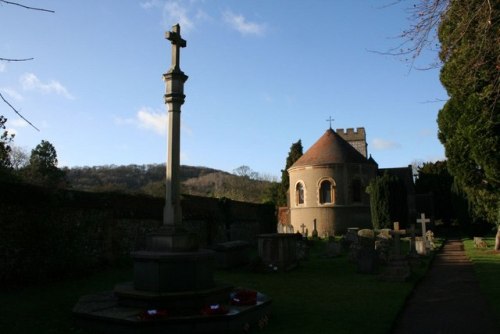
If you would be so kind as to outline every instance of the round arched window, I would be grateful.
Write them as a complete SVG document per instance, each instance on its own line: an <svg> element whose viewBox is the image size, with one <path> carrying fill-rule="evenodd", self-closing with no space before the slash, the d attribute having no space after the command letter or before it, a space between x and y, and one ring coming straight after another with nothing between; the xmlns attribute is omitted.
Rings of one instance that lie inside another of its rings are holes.
<svg viewBox="0 0 500 334"><path fill-rule="evenodd" d="M300 181L296 186L296 205L303 204L304 204L304 187L302 183Z"/></svg>

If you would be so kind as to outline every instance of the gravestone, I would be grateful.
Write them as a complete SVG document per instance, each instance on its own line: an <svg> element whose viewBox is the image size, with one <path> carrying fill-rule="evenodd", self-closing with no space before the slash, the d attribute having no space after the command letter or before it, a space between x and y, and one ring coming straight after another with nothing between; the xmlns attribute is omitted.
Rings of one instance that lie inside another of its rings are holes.
<svg viewBox="0 0 500 334"><path fill-rule="evenodd" d="M416 221L421 224L422 234L421 233L425 246L426 250L430 250L430 245L427 241L426 236L426 224L431 222L429 218L426 218L425 213L421 213L420 218L419 217Z"/></svg>
<svg viewBox="0 0 500 334"><path fill-rule="evenodd" d="M317 239L318 238L317 223L315 218L313 221L313 228L312 235L311 235L313 239Z"/></svg>
<svg viewBox="0 0 500 334"><path fill-rule="evenodd" d="M301 229L302 233L301 231L303 237L307 237L306 232L305 230L306 226L305 224L302 224L300 225Z"/></svg>
<svg viewBox="0 0 500 334"><path fill-rule="evenodd" d="M420 255L424 256L428 254L428 252L424 238L420 237L415 237L415 246L417 254Z"/></svg>
<svg viewBox="0 0 500 334"><path fill-rule="evenodd" d="M474 247L477 248L486 248L488 247L486 242L484 241L482 237L474 237Z"/></svg>
<svg viewBox="0 0 500 334"><path fill-rule="evenodd" d="M433 231L429 230L427 230L426 235L426 241L429 246L429 247L431 250L435 249L434 235Z"/></svg>
<svg viewBox="0 0 500 334"><path fill-rule="evenodd" d="M351 260L351 248L352 244L356 244L358 241L358 237L357 233L359 229L357 228L348 228L346 234L342 236L341 240L340 240L342 248L344 251L348 251L350 260L355 261L355 258Z"/></svg>
<svg viewBox="0 0 500 334"><path fill-rule="evenodd" d="M408 230L410 234L410 245L409 256L413 258L414 258L418 255L417 253L415 241L416 242L415 224L411 224L409 230Z"/></svg>
<svg viewBox="0 0 500 334"><path fill-rule="evenodd" d="M378 255L375 249L366 247L361 247L357 252L356 256L357 266L357 272L364 274L373 274L377 272L378 268Z"/></svg>
<svg viewBox="0 0 500 334"><path fill-rule="evenodd" d="M340 243L335 241L336 240L328 240L328 241L325 246L325 250L323 256L327 258L332 258L337 257L341 255L341 245Z"/></svg>
<svg viewBox="0 0 500 334"><path fill-rule="evenodd" d="M297 256L297 260L308 260L309 256L309 246L308 241L305 237L304 239L301 234L297 234L296 237Z"/></svg>
<svg viewBox="0 0 500 334"><path fill-rule="evenodd" d="M297 238L295 234L280 234L277 233L273 234L261 234L257 236L258 244L258 253L264 265L269 267L276 268L275 271L288 271L293 269L298 266L297 249Z"/></svg>
<svg viewBox="0 0 500 334"><path fill-rule="evenodd" d="M234 268L239 266L244 265L249 263L249 255L250 245L247 241L239 240L216 244L213 249L216 253L215 257L216 263L216 267L220 269L227 269Z"/></svg>
<svg viewBox="0 0 500 334"><path fill-rule="evenodd" d="M371 274L375 273L378 269L378 255L375 249L375 243L374 234L373 230L367 229L362 229L357 232L357 243L353 243L351 246L351 257L354 258L357 266L357 272L365 274Z"/></svg>
<svg viewBox="0 0 500 334"><path fill-rule="evenodd" d="M375 250L377 251L380 262L385 263L383 264L388 263L391 250L392 238L390 234L391 229L384 229L379 231L379 233L376 238L375 243Z"/></svg>
<svg viewBox="0 0 500 334"><path fill-rule="evenodd" d="M394 230L390 232L393 239L393 248L392 253L389 257L389 260L385 268L380 277L383 281L398 282L406 281L411 274L409 263L406 256L402 254L401 237L406 234L406 230L399 230L399 223L395 221L394 226Z"/></svg>

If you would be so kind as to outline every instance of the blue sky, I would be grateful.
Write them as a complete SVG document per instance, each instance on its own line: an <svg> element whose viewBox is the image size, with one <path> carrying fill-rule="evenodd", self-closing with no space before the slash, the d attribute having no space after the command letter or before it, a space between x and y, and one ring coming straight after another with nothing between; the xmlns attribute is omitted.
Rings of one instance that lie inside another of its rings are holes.
<svg viewBox="0 0 500 334"><path fill-rule="evenodd" d="M170 66L170 45L163 34L179 21L187 46L181 52L181 69L190 77L185 85L186 101L182 108L181 164L203 166L229 171L246 164L259 173L279 176L292 143L301 138L305 151L328 129L330 115L334 120L332 128L365 127L367 135L368 149L381 168L405 166L416 160L431 161L444 158L444 151L437 138L436 116L447 96L439 81L439 69L418 72L396 57L384 56L369 51L385 51L400 44L395 37L409 25L405 8L410 2L388 7L382 6L393 1L309 0L134 0L36 1L20 0L23 4L55 10L54 14L28 10L4 4L0 5L2 32L0 39L0 58L36 58L27 62L0 62L0 91L26 117L39 128L39 132L30 127L5 105L0 103L0 113L8 118L7 127L16 134L15 144L29 151L44 139L56 146L60 166L79 166L162 163L166 160L166 108L163 102L164 86L162 75ZM433 61L436 55L429 52L417 60L422 66Z"/></svg>

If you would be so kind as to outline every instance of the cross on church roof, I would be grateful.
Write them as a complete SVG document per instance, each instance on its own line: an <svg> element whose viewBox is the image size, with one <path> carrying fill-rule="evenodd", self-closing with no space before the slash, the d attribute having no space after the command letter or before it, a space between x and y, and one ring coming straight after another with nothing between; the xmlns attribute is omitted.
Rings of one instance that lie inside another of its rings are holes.
<svg viewBox="0 0 500 334"><path fill-rule="evenodd" d="M167 40L171 41L172 47L172 63L171 67L169 71L171 72L180 71L180 47L186 47L186 40L182 39L180 32L180 26L181 25L177 24L172 27L172 31L166 32L165 37Z"/></svg>
<svg viewBox="0 0 500 334"><path fill-rule="evenodd" d="M330 116L329 119L325 120L328 122L329 122L330 126L330 129L332 129L332 122L335 120L331 118L333 117Z"/></svg>

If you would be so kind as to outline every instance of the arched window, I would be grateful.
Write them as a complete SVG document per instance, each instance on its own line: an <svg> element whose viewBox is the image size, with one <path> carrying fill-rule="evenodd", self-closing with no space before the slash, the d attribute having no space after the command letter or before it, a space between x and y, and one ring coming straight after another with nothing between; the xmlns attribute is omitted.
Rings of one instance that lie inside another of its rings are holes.
<svg viewBox="0 0 500 334"><path fill-rule="evenodd" d="M358 179L354 179L353 181L352 179L351 187L352 201L355 202L361 202L361 181Z"/></svg>
<svg viewBox="0 0 500 334"><path fill-rule="evenodd" d="M304 204L304 187L302 183L300 181L296 186L296 192L295 190L296 196L296 205Z"/></svg>
<svg viewBox="0 0 500 334"><path fill-rule="evenodd" d="M329 204L334 202L334 190L332 182L329 180L325 180L320 183L320 204Z"/></svg>

